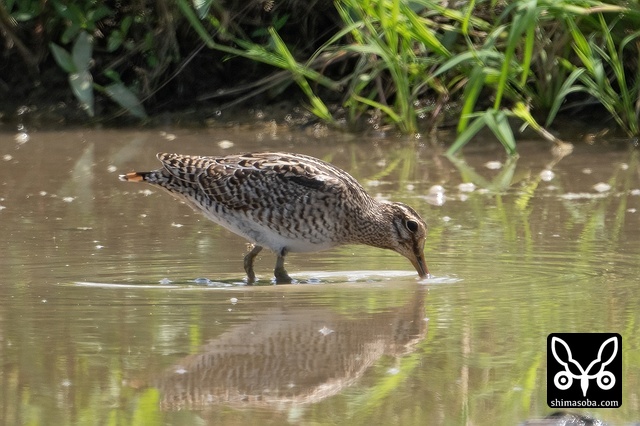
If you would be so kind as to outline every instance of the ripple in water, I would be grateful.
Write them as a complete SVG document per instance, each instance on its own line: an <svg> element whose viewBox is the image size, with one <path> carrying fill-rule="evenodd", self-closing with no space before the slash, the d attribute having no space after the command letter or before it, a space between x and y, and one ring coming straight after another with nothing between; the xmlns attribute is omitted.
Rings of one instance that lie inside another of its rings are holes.
<svg viewBox="0 0 640 426"><path fill-rule="evenodd" d="M291 285L319 285L349 283L391 283L398 279L408 282L414 281L425 285L457 283L463 279L453 276L432 276L419 280L414 271L338 271L334 272L320 271L307 271L295 274L294 281ZM243 287L245 288L271 286L276 283L272 280L261 279L252 286L248 286L245 281L239 281L235 279L223 280L214 280L204 277L193 279L174 280L169 278L164 278L157 283L143 282L116 282L112 283L87 281L75 281L75 285L87 287L122 288L175 289L184 288L223 289ZM282 286L287 284L277 284Z"/></svg>

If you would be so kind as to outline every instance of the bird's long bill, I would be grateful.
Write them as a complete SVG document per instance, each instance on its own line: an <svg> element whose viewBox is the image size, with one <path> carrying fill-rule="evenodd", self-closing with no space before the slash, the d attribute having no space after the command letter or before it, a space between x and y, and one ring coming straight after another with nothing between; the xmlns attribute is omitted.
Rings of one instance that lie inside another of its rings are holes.
<svg viewBox="0 0 640 426"><path fill-rule="evenodd" d="M428 268L425 261L423 250L419 250L415 255L416 256L409 259L418 273L421 278L426 278L430 276Z"/></svg>

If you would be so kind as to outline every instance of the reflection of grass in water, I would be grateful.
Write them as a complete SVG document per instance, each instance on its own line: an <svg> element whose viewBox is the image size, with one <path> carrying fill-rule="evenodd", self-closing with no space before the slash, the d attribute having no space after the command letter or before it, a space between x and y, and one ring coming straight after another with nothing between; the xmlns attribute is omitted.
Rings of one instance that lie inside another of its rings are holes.
<svg viewBox="0 0 640 426"><path fill-rule="evenodd" d="M429 328L427 339L418 345L417 352L395 360L380 360L375 368L363 381L365 386L348 393L343 399L356 424L373 424L380 419L399 418L422 418L429 413L444 413L447 419L460 423L473 419L488 419L483 424L512 424L514 419L522 420L547 414L545 364L546 336L552 331L620 331L626 345L624 367L630 381L635 382L639 379L636 367L639 356L631 354L638 345L636 313L634 309L604 310L597 307L607 305L608 291L603 288L590 294L587 288L583 297L571 304L567 304L567 286L550 287L544 283L531 284L525 293L537 294L534 300L525 298L516 302L509 296L509 288L494 289L494 297L476 298L483 289L471 288L468 284L430 294L427 305ZM627 407L625 411L613 413L605 410L598 410L604 420L633 419L634 407ZM588 312L589 320L574 313ZM396 367L396 372L392 375L387 371L389 366ZM627 301L629 307L639 302L636 295L635 300ZM488 302L498 305L489 310ZM635 389L632 383L624 389ZM588 287L598 288L600 283ZM393 414L387 411L393 406Z"/></svg>
<svg viewBox="0 0 640 426"><path fill-rule="evenodd" d="M595 241L604 238L610 251L616 251L626 216L626 208L630 191L632 178L638 165L638 154L634 151L626 168L614 167L608 183L611 187L610 195L577 201L561 198L562 204L570 214L562 227L569 231L583 224L577 248L586 255L593 252ZM460 157L450 157L451 162L456 166L465 182L471 182L479 187L488 189L495 194L496 209L487 213L501 225L509 241L514 243L523 238L527 246L534 247L529 218L532 211L531 200L538 195L539 186L542 180L539 173L535 173L523 181L518 189L519 195L512 202L504 203L502 194L513 188L517 161L516 157L509 159L498 174L490 181L480 175ZM611 209L611 205L616 198L619 199L610 230L605 229L609 223L605 220ZM556 177L554 184L561 194L563 187L561 177ZM549 171L562 159L558 157L545 167ZM620 197L613 197L613 193L619 193ZM574 179L572 175L567 179ZM478 207L484 209L484 205Z"/></svg>
<svg viewBox="0 0 640 426"><path fill-rule="evenodd" d="M596 272L605 266L593 264L615 258L623 237L632 182L638 167L638 153L632 153L627 168L613 168L608 182L612 187L610 196L577 201L561 199L559 201L570 214L559 216L551 211L560 223L548 223L551 230L577 231L578 239L566 241L568 245L577 249L571 256L558 257L553 269L566 271L559 275L535 274L535 269L522 268L521 273L528 274L516 288L497 279L489 288L479 288L476 283L467 279L460 285L447 287L431 294L427 305L427 316L431 318L428 339L419 346L419 355L412 355L410 360L401 360L397 380L380 371L373 387L353 397L353 407L365 404L367 408L358 412L364 416L358 423L365 424L388 415L380 407L394 406L398 417L401 418L407 399L420 399L430 412L461 413L460 421L487 417L488 424L547 415L544 354L547 335L553 331L619 331L626 342L624 368L630 374L629 380L636 384L640 379L634 366L638 364L640 357L634 349L640 345L636 307L640 303L637 292L629 293L630 288L607 281L607 276ZM468 262L458 262L457 272L464 277L473 276L465 271L478 263L473 259L492 253L488 260L499 260L495 267L500 268L500 253L509 253L506 259L515 259L524 248L525 258L531 262L546 262L555 255L547 253L548 245L536 240L535 223L541 219L534 203L539 194L540 174L535 174L519 183L521 192L514 196L500 193L512 192L513 183L504 176L514 177L515 162L494 181L473 178L478 176L461 160L463 180L492 189L499 193L494 195L495 208L487 209L487 196L470 196L465 205L467 210L477 211L478 222L475 237L485 243L468 242L475 247L490 246L492 248L468 253ZM595 410L604 420L635 418L630 405L612 415L611 411ZM625 385L625 399L635 384ZM428 388L413 388L418 383L429 383ZM413 356L419 356L419 366L412 364ZM561 175L553 185L562 186ZM551 231L544 232L549 239Z"/></svg>

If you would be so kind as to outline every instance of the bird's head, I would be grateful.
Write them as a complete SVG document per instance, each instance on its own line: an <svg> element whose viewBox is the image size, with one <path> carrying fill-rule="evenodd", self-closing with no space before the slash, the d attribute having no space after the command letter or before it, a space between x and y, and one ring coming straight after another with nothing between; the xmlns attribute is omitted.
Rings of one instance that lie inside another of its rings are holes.
<svg viewBox="0 0 640 426"><path fill-rule="evenodd" d="M407 258L412 264L421 278L427 278L430 274L425 261L424 254L424 247L426 239L427 230L427 226L425 222L415 210L405 204L396 202L387 204L389 210L391 222L391 236L389 244L386 248L392 249Z"/></svg>

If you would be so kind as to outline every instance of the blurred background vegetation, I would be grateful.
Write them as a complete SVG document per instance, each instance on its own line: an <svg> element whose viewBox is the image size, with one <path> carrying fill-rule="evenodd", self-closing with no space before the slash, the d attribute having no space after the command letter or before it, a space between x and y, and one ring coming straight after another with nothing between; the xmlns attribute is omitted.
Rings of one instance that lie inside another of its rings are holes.
<svg viewBox="0 0 640 426"><path fill-rule="evenodd" d="M305 106L318 121L349 130L392 129L409 135L446 126L455 127L458 137L449 152L456 152L484 127L490 129L510 154L516 151L514 128L527 126L553 142L553 122L560 114L601 123L602 128L613 128L637 145L640 81L640 4L636 1L544 1L310 0L166 0L133 2L82 0L0 0L0 35L2 43L0 67L0 108L5 119L38 108L64 120L85 120L133 122L176 112L197 111L201 118L229 108L276 104L284 100Z"/></svg>

